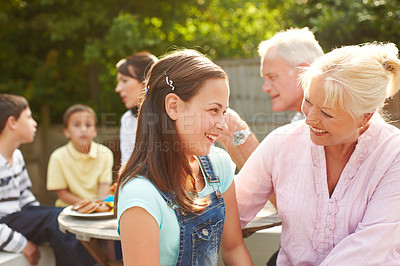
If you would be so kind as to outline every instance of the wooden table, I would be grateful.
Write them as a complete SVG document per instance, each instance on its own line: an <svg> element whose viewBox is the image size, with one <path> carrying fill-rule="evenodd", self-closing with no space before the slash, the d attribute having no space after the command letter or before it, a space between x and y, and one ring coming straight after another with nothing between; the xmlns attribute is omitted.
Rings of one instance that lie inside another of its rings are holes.
<svg viewBox="0 0 400 266"><path fill-rule="evenodd" d="M122 262L109 261L106 255L100 247L97 241L98 239L113 240L121 240L117 232L117 222L116 218L83 218L67 215L62 211L58 217L59 228L63 232L69 232L75 234L77 239L81 241L81 242L99 264L100 266L113 265L122 265ZM270 212L261 212L241 231L245 239L257 231L268 228L280 225L281 221L277 214L270 214Z"/></svg>
<svg viewBox="0 0 400 266"><path fill-rule="evenodd" d="M116 218L83 218L67 215L65 213L61 212L58 218L59 227L61 231L65 233L68 232L75 234L77 239L81 241L81 242L90 253L100 266L115 265L122 265L122 262L116 261L110 261L107 256L104 252L100 247L98 243L98 239L111 240L119 240L120 238L117 232L117 222Z"/></svg>

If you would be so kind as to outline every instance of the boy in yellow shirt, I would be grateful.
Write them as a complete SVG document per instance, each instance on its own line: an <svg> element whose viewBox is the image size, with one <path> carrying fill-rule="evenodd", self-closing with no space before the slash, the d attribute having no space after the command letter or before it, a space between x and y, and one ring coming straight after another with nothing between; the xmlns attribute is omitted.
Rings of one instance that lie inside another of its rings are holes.
<svg viewBox="0 0 400 266"><path fill-rule="evenodd" d="M47 189L51 191L56 191L58 196L55 206L64 207L76 203L84 199L92 199L103 198L107 196L112 180L113 155L111 150L105 146L97 143L92 140L97 136L96 124L96 115L92 108L88 106L80 104L76 104L67 109L63 117L64 129L64 134L70 141L65 145L55 150L51 155L48 166L47 181Z"/></svg>

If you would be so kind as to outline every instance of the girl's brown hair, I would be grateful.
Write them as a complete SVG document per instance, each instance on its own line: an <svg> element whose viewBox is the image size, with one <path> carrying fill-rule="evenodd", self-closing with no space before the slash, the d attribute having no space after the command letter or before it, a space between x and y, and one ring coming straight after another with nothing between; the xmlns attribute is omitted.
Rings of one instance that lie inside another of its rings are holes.
<svg viewBox="0 0 400 266"><path fill-rule="evenodd" d="M227 79L227 75L222 68L218 66L199 52L192 50L181 50L167 55L153 65L146 80L146 94L140 107L139 112L135 147L131 157L122 171L118 179L115 202L118 203L118 192L128 181L139 176L147 177L160 191L171 193L174 197L174 201L184 212L201 212L208 204L208 199L198 199L193 183L188 181L189 176L193 177L190 165L181 148L181 143L177 134L175 123L167 114L165 108L165 97L170 93L174 93L186 102L198 93L204 83L210 79ZM166 81L167 76L173 83L174 90Z"/></svg>

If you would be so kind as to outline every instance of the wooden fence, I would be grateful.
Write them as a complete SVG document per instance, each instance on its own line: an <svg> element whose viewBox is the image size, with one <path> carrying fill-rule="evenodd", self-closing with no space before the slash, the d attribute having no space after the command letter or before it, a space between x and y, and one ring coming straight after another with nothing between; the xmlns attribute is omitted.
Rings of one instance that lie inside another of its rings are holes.
<svg viewBox="0 0 400 266"><path fill-rule="evenodd" d="M247 122L260 141L270 132L277 127L289 122L294 112L282 112L276 113L272 111L270 101L268 95L262 92L262 80L259 73L260 59L245 59L243 60L225 60L216 62L226 71L229 77L231 90L230 99L230 107L237 111ZM56 197L55 193L46 191L46 179L47 165L50 154L57 148L63 145L67 142L62 132L62 126L58 125L50 125L47 123L42 123L38 128L37 135L33 143L25 145L21 147L33 185L32 189L39 201L43 204L54 204ZM98 114L99 118L98 133L97 142L105 144L113 151L115 164L114 169L114 179L119 167L120 158L119 143L119 118L114 114ZM398 96L388 102L387 110L392 116L393 124L400 127L400 100Z"/></svg>

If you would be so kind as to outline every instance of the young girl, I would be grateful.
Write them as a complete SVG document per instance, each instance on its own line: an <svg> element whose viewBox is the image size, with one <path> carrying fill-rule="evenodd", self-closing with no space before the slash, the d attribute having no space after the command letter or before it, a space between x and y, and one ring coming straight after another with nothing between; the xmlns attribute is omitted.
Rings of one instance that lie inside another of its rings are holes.
<svg viewBox="0 0 400 266"><path fill-rule="evenodd" d="M125 265L216 265L221 241L223 259L226 265L252 265L252 261L243 241L239 222L232 168L229 156L221 150L212 148L214 142L226 125L224 115L228 105L229 90L227 76L223 70L198 52L191 50L173 52L159 61L151 68L146 85L146 95L139 111L136 144L132 155L119 177L116 198L116 207Z"/></svg>
<svg viewBox="0 0 400 266"><path fill-rule="evenodd" d="M117 76L117 85L115 89L115 92L119 93L122 100L125 106L128 110L121 118L120 138L121 158L121 164L124 165L130 157L134 147L137 124L137 114L140 95L142 94L144 87L144 78L146 73L150 68L157 60L155 56L147 52L140 52L123 59L118 62L116 66L118 71Z"/></svg>

